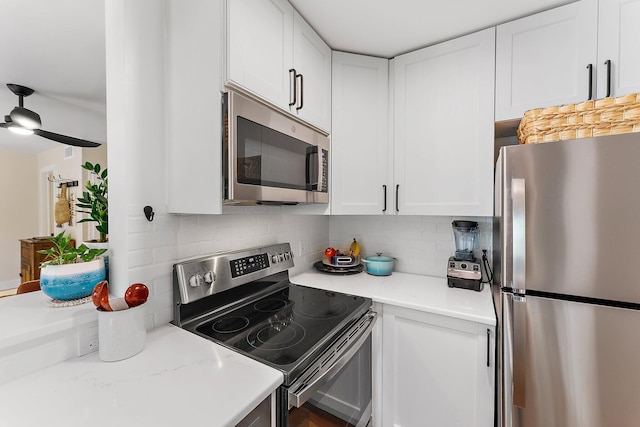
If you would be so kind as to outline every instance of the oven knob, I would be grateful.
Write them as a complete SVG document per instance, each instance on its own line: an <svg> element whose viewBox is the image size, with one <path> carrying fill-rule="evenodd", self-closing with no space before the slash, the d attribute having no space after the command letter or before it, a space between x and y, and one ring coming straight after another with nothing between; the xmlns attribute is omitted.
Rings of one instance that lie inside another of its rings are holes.
<svg viewBox="0 0 640 427"><path fill-rule="evenodd" d="M279 255L276 254L272 255L272 259L271 257L272 263L274 263L275 264L279 262L278 256Z"/></svg>
<svg viewBox="0 0 640 427"><path fill-rule="evenodd" d="M202 284L203 279L201 275L198 274L192 275L189 280L189 286L195 288L201 286Z"/></svg>
<svg viewBox="0 0 640 427"><path fill-rule="evenodd" d="M291 258L291 253L289 252L285 252L284 254L285 260L290 260Z"/></svg>
<svg viewBox="0 0 640 427"><path fill-rule="evenodd" d="M211 271L209 271L204 274L204 282L210 285L215 281L215 274Z"/></svg>

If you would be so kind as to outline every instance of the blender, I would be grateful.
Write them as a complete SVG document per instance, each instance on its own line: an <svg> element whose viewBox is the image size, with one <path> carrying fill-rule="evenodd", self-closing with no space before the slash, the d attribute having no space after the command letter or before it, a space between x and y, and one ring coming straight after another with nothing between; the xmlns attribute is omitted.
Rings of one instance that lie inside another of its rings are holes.
<svg viewBox="0 0 640 427"><path fill-rule="evenodd" d="M478 291L482 291L482 276L480 263L476 262L474 251L479 233L478 223L473 221L455 220L452 224L456 249L454 256L450 257L448 261L447 276L447 283L449 287L468 289Z"/></svg>

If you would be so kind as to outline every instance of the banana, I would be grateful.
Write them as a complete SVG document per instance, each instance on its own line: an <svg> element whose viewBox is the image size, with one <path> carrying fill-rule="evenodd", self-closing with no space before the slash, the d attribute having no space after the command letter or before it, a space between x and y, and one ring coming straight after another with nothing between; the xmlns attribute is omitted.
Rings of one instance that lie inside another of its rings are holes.
<svg viewBox="0 0 640 427"><path fill-rule="evenodd" d="M355 238L354 237L353 241L350 246L350 250L353 257L357 257L360 255L360 251L361 251L359 243L357 242Z"/></svg>

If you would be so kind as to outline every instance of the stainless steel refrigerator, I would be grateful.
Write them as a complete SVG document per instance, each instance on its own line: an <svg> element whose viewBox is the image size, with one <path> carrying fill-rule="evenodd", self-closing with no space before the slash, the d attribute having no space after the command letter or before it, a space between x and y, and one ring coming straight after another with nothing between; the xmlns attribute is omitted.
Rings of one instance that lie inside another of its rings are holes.
<svg viewBox="0 0 640 427"><path fill-rule="evenodd" d="M497 424L504 427L638 427L640 422L640 133L528 145L502 147L496 167L494 245L494 283L492 290L499 322Z"/></svg>

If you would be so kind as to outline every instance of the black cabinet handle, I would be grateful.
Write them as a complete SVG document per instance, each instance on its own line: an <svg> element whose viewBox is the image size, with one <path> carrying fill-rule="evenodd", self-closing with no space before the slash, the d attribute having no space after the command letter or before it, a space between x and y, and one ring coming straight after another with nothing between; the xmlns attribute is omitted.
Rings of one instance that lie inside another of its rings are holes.
<svg viewBox="0 0 640 427"><path fill-rule="evenodd" d="M293 91L292 89L293 95L293 99L294 100L290 101L289 106L294 106L297 102L297 79L296 81L297 71L293 68L289 70L290 80L290 90L291 88L291 80L293 83ZM291 95L290 98L291 100Z"/></svg>
<svg viewBox="0 0 640 427"><path fill-rule="evenodd" d="M296 107L297 112L298 111L302 109L304 104L303 103L304 86L303 79L303 75L301 74L297 74L296 76L296 80L299 76L300 80L300 103L298 107Z"/></svg>
<svg viewBox="0 0 640 427"><path fill-rule="evenodd" d="M489 367L490 365L490 329L487 329L487 359L486 366Z"/></svg>
<svg viewBox="0 0 640 427"><path fill-rule="evenodd" d="M383 189L384 201L384 207L382 211L382 212L386 212L387 208L387 187L386 185L382 185Z"/></svg>
<svg viewBox="0 0 640 427"><path fill-rule="evenodd" d="M400 184L396 185L396 192L395 196L396 196L395 200L396 212L399 212L399 195L398 197L399 189L399 185Z"/></svg>
<svg viewBox="0 0 640 427"><path fill-rule="evenodd" d="M607 90L605 98L606 97L610 97L611 93L611 60L606 60L604 64L607 66Z"/></svg>
<svg viewBox="0 0 640 427"><path fill-rule="evenodd" d="M591 100L593 95L592 91L593 89L593 64L588 64L586 68L587 68L589 73L588 80L588 100Z"/></svg>

